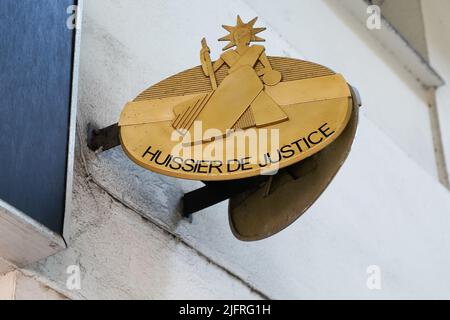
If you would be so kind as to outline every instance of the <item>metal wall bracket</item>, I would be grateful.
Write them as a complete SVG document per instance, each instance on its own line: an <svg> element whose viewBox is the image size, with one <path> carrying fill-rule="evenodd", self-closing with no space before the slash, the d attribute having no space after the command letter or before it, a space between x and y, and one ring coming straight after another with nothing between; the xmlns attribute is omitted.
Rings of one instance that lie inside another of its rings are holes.
<svg viewBox="0 0 450 320"><path fill-rule="evenodd" d="M99 150L104 151L111 149L120 145L119 128L117 123L102 129L95 128L92 124L88 124L88 133L87 144L90 150L94 151L94 152Z"/></svg>
<svg viewBox="0 0 450 320"><path fill-rule="evenodd" d="M244 192L249 192L258 188L269 180L270 176L257 176L255 177L237 180L204 182L205 186L185 194L183 198L183 216L186 218L190 218L192 214L238 195Z"/></svg>
<svg viewBox="0 0 450 320"><path fill-rule="evenodd" d="M248 191L257 189L262 184L268 180L270 176L258 176L250 178L238 180L205 182L205 186L201 188L185 194L183 198L183 210L182 215L186 218L191 218L194 213L219 203L239 194ZM90 150L97 152L104 152L120 145L119 128L117 123L101 129L97 128L91 124L88 124L88 133L87 144Z"/></svg>

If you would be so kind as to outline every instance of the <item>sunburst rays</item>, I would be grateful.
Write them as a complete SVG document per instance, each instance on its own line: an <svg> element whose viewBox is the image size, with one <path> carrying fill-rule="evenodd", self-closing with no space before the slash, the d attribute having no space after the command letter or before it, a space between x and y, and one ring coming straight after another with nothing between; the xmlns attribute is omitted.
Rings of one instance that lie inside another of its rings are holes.
<svg viewBox="0 0 450 320"><path fill-rule="evenodd" d="M222 27L229 32L229 34L219 39L219 41L226 41L230 42L223 48L224 51L229 49L237 45L235 41L234 36L237 31L245 30L250 33L250 42L263 42L266 40L256 35L259 33L267 29L262 27L258 28L254 28L255 24L259 17L256 17L247 23L243 22L239 15L237 17L237 22L236 26L223 25Z"/></svg>

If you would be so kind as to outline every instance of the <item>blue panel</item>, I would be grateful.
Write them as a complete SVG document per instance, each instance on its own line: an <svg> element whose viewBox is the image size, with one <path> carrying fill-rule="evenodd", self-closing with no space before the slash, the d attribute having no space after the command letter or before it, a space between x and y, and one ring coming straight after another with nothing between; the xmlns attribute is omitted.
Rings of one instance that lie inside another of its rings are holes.
<svg viewBox="0 0 450 320"><path fill-rule="evenodd" d="M0 0L0 198L56 232L61 233L63 224L65 201L66 167L68 140L74 31L67 28L66 23L69 16L66 11L76 0Z"/></svg>

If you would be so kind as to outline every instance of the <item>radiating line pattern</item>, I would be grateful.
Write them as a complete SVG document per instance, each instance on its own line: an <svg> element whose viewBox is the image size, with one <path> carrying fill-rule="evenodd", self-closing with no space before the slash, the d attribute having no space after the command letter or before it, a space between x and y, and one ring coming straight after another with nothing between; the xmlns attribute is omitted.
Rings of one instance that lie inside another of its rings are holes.
<svg viewBox="0 0 450 320"><path fill-rule="evenodd" d="M200 93L209 93L212 89L209 78L204 75L200 66L199 66L180 73L160 82L141 93L135 100L136 101L165 98L169 97ZM272 57L268 57L273 69L280 71L282 75L282 81L290 81L331 75L336 74L329 69L320 65L310 62L290 58ZM219 85L227 75L229 68L224 64L215 74ZM255 68L257 72L264 67L259 63Z"/></svg>
<svg viewBox="0 0 450 320"><path fill-rule="evenodd" d="M187 102L187 105L184 111L177 115L175 119L172 124L173 127L178 130L188 130L193 124L195 120L203 109L209 100L212 95L212 91L211 93L199 96Z"/></svg>

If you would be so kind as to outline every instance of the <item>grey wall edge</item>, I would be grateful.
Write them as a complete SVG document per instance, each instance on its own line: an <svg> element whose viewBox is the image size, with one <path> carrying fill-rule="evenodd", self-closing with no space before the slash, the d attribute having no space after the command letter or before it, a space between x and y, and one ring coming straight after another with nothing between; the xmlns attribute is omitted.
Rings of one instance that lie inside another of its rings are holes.
<svg viewBox="0 0 450 320"><path fill-rule="evenodd" d="M4 201L0 200L0 256L8 262L19 268L23 267L52 255L66 248L65 242L62 237L18 210Z"/></svg>
<svg viewBox="0 0 450 320"><path fill-rule="evenodd" d="M410 73L426 88L437 88L445 84L445 82L439 74L404 38L382 15L382 26L380 30L373 31L369 33L384 47L387 48L403 67L406 70ZM367 0L361 0L357 1L353 0L338 0L337 5L341 4L352 16L358 20L361 25L365 25L367 17L366 10L368 5Z"/></svg>

